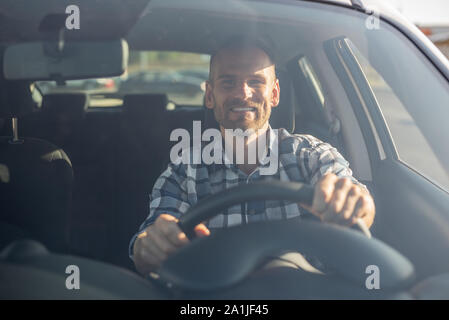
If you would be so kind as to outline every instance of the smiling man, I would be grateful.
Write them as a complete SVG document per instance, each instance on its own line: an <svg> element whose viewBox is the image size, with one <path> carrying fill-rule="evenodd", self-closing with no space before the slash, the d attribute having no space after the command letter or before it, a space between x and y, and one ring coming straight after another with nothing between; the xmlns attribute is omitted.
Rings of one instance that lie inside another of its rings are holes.
<svg viewBox="0 0 449 320"><path fill-rule="evenodd" d="M244 162L240 164L229 163L217 164L170 164L155 183L151 196L149 216L132 239L130 245L130 254L138 271L145 274L156 270L166 258L189 241L177 225L178 218L197 202L211 194L242 184L267 179L308 183L314 186L315 190L312 206L306 209L326 223L333 223L351 227L360 217L368 227L372 225L375 213L374 201L366 188L353 177L348 163L335 148L309 135L290 134L285 129L273 130L269 123L271 109L278 106L280 94L279 82L276 76L274 62L263 43L246 39L240 39L229 42L218 50L211 58L210 75L206 88L205 101L206 107L212 110L224 137L226 129L251 130L251 134L245 137ZM196 227L195 231L198 236L208 236L213 229L259 221L285 219L301 216L305 210L299 204L283 201L251 201L244 204L231 207L210 220ZM261 139L266 141L267 153L278 152L279 165L276 173L272 175L260 175L260 169L265 165L259 161L255 163L248 162L248 154L251 150L250 145ZM224 139L223 144L229 144L228 139Z"/></svg>

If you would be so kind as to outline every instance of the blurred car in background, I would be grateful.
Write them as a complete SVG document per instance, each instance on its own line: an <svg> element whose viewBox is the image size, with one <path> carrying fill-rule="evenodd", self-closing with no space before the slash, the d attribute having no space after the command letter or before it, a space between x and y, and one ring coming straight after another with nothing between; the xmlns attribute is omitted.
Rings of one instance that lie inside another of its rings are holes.
<svg viewBox="0 0 449 320"><path fill-rule="evenodd" d="M193 73L189 74L172 71L140 71L129 75L128 79L121 82L119 90L119 94L144 93L142 92L152 93L183 94L192 97L203 93L201 87L201 83L205 80L193 75Z"/></svg>
<svg viewBox="0 0 449 320"><path fill-rule="evenodd" d="M178 73L184 76L196 78L203 80L201 81L205 81L208 79L209 75L209 71L210 70L201 68L202 69L192 69L178 70Z"/></svg>
<svg viewBox="0 0 449 320"><path fill-rule="evenodd" d="M42 94L45 94L61 92L79 91L112 92L116 90L118 78L99 78L97 79L88 79L72 80L66 81L65 85L58 86L55 81L42 81L36 82L36 86L38 87Z"/></svg>

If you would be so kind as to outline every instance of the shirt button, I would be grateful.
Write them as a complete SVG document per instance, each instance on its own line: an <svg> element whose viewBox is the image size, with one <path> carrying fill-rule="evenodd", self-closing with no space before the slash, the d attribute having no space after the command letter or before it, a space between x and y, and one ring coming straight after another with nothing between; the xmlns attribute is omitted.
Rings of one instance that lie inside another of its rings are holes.
<svg viewBox="0 0 449 320"><path fill-rule="evenodd" d="M249 209L248 212L248 214L252 215L256 213L256 210L254 209Z"/></svg>

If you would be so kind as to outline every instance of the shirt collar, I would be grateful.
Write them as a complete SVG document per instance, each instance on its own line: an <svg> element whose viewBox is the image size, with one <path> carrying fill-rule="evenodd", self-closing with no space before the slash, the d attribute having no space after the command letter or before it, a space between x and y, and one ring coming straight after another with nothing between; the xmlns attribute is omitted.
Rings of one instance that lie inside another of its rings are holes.
<svg viewBox="0 0 449 320"><path fill-rule="evenodd" d="M264 153L261 159L259 161L261 167L269 165L269 157L272 152L278 152L279 136L278 138L277 130L272 129L271 125L269 123L267 130L269 138L268 151ZM232 163L233 164L226 164L225 161L226 154L223 145L223 141L219 141L222 143L222 163L213 163L206 166L210 168L213 173L220 169L227 168L236 168L236 164Z"/></svg>
<svg viewBox="0 0 449 320"><path fill-rule="evenodd" d="M278 146L279 144L277 130L273 130L270 124L267 129L269 138L268 150L259 161L261 165L261 166L265 166L269 164L269 160L270 156L273 152L277 153L278 151Z"/></svg>

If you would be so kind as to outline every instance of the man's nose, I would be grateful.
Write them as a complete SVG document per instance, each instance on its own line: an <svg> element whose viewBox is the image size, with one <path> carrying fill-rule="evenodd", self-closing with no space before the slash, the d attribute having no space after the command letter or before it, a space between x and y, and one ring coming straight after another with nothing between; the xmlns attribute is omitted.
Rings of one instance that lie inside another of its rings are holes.
<svg viewBox="0 0 449 320"><path fill-rule="evenodd" d="M245 80L237 85L236 84L234 91L234 96L243 100L247 99L252 97L253 93L251 87L250 88Z"/></svg>

